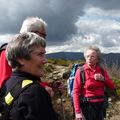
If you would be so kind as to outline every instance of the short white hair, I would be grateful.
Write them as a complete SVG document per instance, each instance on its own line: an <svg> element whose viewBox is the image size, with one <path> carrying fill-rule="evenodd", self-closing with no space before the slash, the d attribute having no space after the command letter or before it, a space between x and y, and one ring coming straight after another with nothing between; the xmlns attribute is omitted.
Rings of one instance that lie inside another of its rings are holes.
<svg viewBox="0 0 120 120"><path fill-rule="evenodd" d="M92 50L96 52L97 53L98 63L100 63L102 58L101 59L102 55L100 50L97 46L91 45L93 46L88 46L84 51L84 58L86 58L86 53L88 50Z"/></svg>
<svg viewBox="0 0 120 120"><path fill-rule="evenodd" d="M27 18L23 21L23 22L22 26L20 30L20 33L30 32L35 31L40 31L44 26L44 29L47 25L47 24L43 19L36 17L29 17Z"/></svg>

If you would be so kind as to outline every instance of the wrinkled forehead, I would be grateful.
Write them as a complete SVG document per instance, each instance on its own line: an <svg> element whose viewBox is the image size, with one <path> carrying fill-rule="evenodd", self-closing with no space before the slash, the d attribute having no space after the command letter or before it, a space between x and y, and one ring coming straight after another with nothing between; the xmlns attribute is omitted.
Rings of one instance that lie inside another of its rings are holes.
<svg viewBox="0 0 120 120"><path fill-rule="evenodd" d="M30 53L33 54L45 54L46 52L45 48L39 45L38 47L34 46L32 47Z"/></svg>
<svg viewBox="0 0 120 120"><path fill-rule="evenodd" d="M86 56L91 55L97 56L97 52L94 50L88 49L90 50L87 50L85 54Z"/></svg>

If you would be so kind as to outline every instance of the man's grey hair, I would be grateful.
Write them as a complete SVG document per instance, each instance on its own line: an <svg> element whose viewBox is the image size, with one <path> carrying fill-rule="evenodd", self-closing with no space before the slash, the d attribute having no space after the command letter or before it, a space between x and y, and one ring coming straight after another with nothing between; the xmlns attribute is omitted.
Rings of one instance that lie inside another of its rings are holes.
<svg viewBox="0 0 120 120"><path fill-rule="evenodd" d="M43 19L36 17L29 17L27 18L23 21L23 22L22 26L20 30L20 33L29 32L36 31L40 31L44 26L44 29L47 25L47 24Z"/></svg>
<svg viewBox="0 0 120 120"><path fill-rule="evenodd" d="M17 60L17 59L22 58L28 60L32 59L31 58L31 52L35 50L33 49L40 46L44 48L46 47L46 44L45 39L41 37L36 34L31 32L27 32L27 33L18 34L14 36L10 42L8 44L6 50L6 57L10 66L13 68L17 68L21 67L20 63Z"/></svg>
<svg viewBox="0 0 120 120"><path fill-rule="evenodd" d="M97 53L98 63L102 62L101 61L101 57L102 55L100 49L96 46L88 46L84 51L84 56L86 59L86 52L89 50L93 50Z"/></svg>

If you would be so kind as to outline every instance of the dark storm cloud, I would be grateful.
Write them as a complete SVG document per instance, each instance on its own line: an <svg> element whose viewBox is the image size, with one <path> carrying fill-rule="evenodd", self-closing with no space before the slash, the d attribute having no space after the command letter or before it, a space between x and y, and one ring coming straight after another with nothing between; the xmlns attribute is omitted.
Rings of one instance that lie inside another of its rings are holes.
<svg viewBox="0 0 120 120"><path fill-rule="evenodd" d="M78 15L82 15L83 14L82 10L84 5L83 1L85 0L62 0L58 2L53 8L53 12L52 13L48 13L50 14L49 18L47 22L48 22L49 29L48 30L48 34L52 40L51 45L53 41L53 43L54 45L54 42L58 42L59 45L59 42L67 40L72 37L71 36L71 35L76 33L76 29L74 24L77 19Z"/></svg>
<svg viewBox="0 0 120 120"><path fill-rule="evenodd" d="M45 16L44 13L45 8L46 10L47 4L46 6L47 0L43 0L45 1L43 3L42 0L35 0L37 1L32 0L28 0L22 1L24 0L18 1L17 0L7 1L1 0L0 9L0 15L3 17L0 17L1 24L0 25L0 33L8 34L11 33L15 33L19 32L19 30L22 24L22 21L28 16L36 16L40 17L41 15L41 17Z"/></svg>
<svg viewBox="0 0 120 120"><path fill-rule="evenodd" d="M0 33L1 35L8 34L13 34L18 33L21 27L23 21L26 17L31 16L35 16L42 17L47 23L48 24L47 29L47 44L50 45L60 45L64 44L64 42L71 39L72 35L76 34L77 32L77 27L74 25L77 20L78 20L78 16L80 16L84 15L83 11L85 6L90 5L106 10L119 9L120 1L120 0L18 0L0 0Z"/></svg>
<svg viewBox="0 0 120 120"><path fill-rule="evenodd" d="M82 8L83 10L85 0L23 0L19 1L15 0L10 1L1 0L0 9L0 22L1 20L0 29L0 34L13 34L18 33L24 19L28 16L36 16L41 17L46 21L48 25L47 30L48 35L47 40L48 38L48 44L59 44L59 42L63 43L61 42L68 40L71 36L72 35L76 33L76 29L74 25L74 23L77 19L77 17L83 14Z"/></svg>
<svg viewBox="0 0 120 120"><path fill-rule="evenodd" d="M97 7L100 7L102 9L107 9L105 10L109 9L108 10L116 9L120 9L120 0L87 0L87 2Z"/></svg>

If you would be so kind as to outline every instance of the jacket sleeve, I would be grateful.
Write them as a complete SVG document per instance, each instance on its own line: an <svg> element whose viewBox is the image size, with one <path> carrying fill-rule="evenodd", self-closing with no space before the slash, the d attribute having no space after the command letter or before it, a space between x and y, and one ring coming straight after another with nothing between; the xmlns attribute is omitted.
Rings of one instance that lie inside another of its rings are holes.
<svg viewBox="0 0 120 120"><path fill-rule="evenodd" d="M113 81L108 75L107 71L104 69L104 78L105 76L104 80L105 78L105 83L106 87L107 87L112 90L113 90L115 89L115 85Z"/></svg>
<svg viewBox="0 0 120 120"><path fill-rule="evenodd" d="M39 83L38 85L34 85L29 87L25 92L24 91L22 95L19 99L18 110L20 110L19 113L24 116L24 119L27 120L57 120L57 117L55 112L52 106L51 99L51 98L48 94L43 88L39 86Z"/></svg>
<svg viewBox="0 0 120 120"><path fill-rule="evenodd" d="M0 58L0 87L4 84L6 80L10 77L12 72L12 68L8 65L8 62L6 58L5 50L4 49L1 53Z"/></svg>
<svg viewBox="0 0 120 120"><path fill-rule="evenodd" d="M73 101L75 112L76 113L80 113L81 111L80 106L80 102L79 98L81 93L82 85L81 81L80 78L81 80L80 75L80 69L78 69L75 75L73 87Z"/></svg>
<svg viewBox="0 0 120 120"><path fill-rule="evenodd" d="M50 85L46 82L40 81L40 85L43 87L49 86Z"/></svg>

